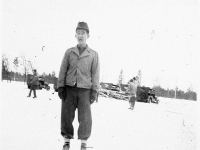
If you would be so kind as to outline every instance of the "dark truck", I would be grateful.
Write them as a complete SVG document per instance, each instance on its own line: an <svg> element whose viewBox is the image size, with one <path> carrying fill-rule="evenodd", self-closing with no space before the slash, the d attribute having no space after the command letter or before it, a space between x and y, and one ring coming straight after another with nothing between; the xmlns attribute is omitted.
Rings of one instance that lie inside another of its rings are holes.
<svg viewBox="0 0 200 150"><path fill-rule="evenodd" d="M38 78L38 85L37 89L42 89L43 88L47 90L51 90L50 89L49 83L45 82L45 81L44 77L40 76ZM27 77L27 85L30 90L31 86L30 82L33 76L34 75L28 74Z"/></svg>
<svg viewBox="0 0 200 150"><path fill-rule="evenodd" d="M47 82L45 82L45 80L43 76L39 76L38 79L39 86L38 84L39 89L42 89L43 88L49 91L50 89L49 83Z"/></svg>
<svg viewBox="0 0 200 150"><path fill-rule="evenodd" d="M151 89L152 88L141 86L143 87L138 86L137 89L137 94L136 92L137 100L137 101L142 102L150 103L154 103L158 104L159 102L158 98L155 96L155 90Z"/></svg>
<svg viewBox="0 0 200 150"><path fill-rule="evenodd" d="M58 78L55 77L54 80L54 88L55 92L58 92L57 83Z"/></svg>

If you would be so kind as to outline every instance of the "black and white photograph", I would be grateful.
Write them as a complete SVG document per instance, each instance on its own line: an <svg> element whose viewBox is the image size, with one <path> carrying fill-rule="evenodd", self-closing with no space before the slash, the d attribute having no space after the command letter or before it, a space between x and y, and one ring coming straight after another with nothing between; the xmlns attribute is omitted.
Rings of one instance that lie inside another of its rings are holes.
<svg viewBox="0 0 200 150"><path fill-rule="evenodd" d="M81 0L2 0L1 15L2 24L1 37L1 74L0 127L0 149L5 150L127 150L200 150L199 125L200 104L197 97L199 91L200 49L200 0L194 0Z"/></svg>

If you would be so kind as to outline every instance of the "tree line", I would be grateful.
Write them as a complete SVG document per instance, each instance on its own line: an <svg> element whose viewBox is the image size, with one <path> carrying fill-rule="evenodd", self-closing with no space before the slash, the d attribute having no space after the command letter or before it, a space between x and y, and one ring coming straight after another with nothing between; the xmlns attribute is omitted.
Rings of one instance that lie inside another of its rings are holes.
<svg viewBox="0 0 200 150"><path fill-rule="evenodd" d="M197 93L193 91L192 87L188 88L186 92L179 89L178 88L177 86L175 89L165 89L158 85L156 86L153 87L153 88L155 91L155 95L161 97L172 98L181 99L192 100L196 101L197 99Z"/></svg>
<svg viewBox="0 0 200 150"><path fill-rule="evenodd" d="M11 71L5 71L2 67L2 80L7 80L7 82L17 81L21 82L25 82L26 84L27 80L27 75L19 73L18 73ZM45 82L48 82L50 84L54 84L55 78L56 78L54 73L51 73L47 74L43 73L42 75L45 80Z"/></svg>
<svg viewBox="0 0 200 150"><path fill-rule="evenodd" d="M186 92L181 90L177 87L174 89L165 89L161 87L158 78L155 82L154 80L154 85L152 89L155 90L155 95L159 97L173 98L178 99L192 100L196 101L197 99L197 93L195 92L194 91L192 86L188 88ZM118 81L118 85L121 85L123 83L124 79L123 68L122 70L121 68L119 77ZM138 78L138 86L142 86L141 84L142 76L142 72L143 71L139 70L137 75L136 78Z"/></svg>
<svg viewBox="0 0 200 150"><path fill-rule="evenodd" d="M28 74L32 74L33 68L34 68L32 62L29 60L23 55L19 57L15 57L13 61L14 69L15 67L15 72L10 69L10 65L13 63L10 64L10 62L5 54L3 54L2 57L2 74L1 79L3 80L7 80L7 82L15 81L26 82L27 82L27 76ZM45 71L42 75L45 80L45 82L47 82L51 84L54 84L55 78L55 72L53 71L52 73L46 74ZM21 69L23 73L18 72L19 69Z"/></svg>
<svg viewBox="0 0 200 150"><path fill-rule="evenodd" d="M14 66L16 70L15 72L14 72L9 69L10 67L10 62L6 56L4 53L2 56L2 80L7 80L7 82L16 81L26 82L27 80L27 75L31 70L31 73L34 67L30 60L28 62L25 56L23 55L20 57L15 57L15 59L13 61ZM156 82L153 88L155 91L156 96L164 97L169 98L184 99L188 100L192 100L196 101L197 99L197 93L195 92L194 91L192 87L189 87L186 92L185 92L181 90L177 87L174 89L165 89L160 86L159 82ZM48 74L44 73L41 75L44 77L45 81L51 84L54 84L55 80L56 79L54 70L53 72ZM119 86L120 85L124 82L124 78L123 69L121 69L118 81ZM139 70L137 75L136 77L138 78L139 86L141 86L142 74L141 70ZM21 73L17 72L19 68L21 68L23 73Z"/></svg>

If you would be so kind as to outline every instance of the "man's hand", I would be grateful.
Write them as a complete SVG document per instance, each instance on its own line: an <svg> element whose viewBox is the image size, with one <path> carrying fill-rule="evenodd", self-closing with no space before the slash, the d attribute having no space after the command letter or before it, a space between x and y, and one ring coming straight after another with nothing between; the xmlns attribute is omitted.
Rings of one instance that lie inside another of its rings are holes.
<svg viewBox="0 0 200 150"><path fill-rule="evenodd" d="M66 94L65 88L63 87L59 87L58 90L58 95L60 99L65 100Z"/></svg>
<svg viewBox="0 0 200 150"><path fill-rule="evenodd" d="M95 90L91 90L90 99L90 104L93 104L96 99L97 101L98 94L99 93Z"/></svg>

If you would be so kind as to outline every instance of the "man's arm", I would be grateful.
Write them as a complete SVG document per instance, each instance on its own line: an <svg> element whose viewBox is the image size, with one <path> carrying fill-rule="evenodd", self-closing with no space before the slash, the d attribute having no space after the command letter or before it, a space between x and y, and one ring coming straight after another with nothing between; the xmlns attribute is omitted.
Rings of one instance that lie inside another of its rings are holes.
<svg viewBox="0 0 200 150"><path fill-rule="evenodd" d="M129 83L126 91L128 93L130 93L130 85Z"/></svg>
<svg viewBox="0 0 200 150"><path fill-rule="evenodd" d="M69 63L68 62L68 57L69 53L70 52L66 51L64 57L63 57L59 73L57 84L57 88L61 87L65 87L66 75Z"/></svg>
<svg viewBox="0 0 200 150"><path fill-rule="evenodd" d="M95 52L94 59L92 65L92 70L91 74L92 72L91 78L92 76L92 90L94 90L98 92L100 87L99 82L100 67L99 57L97 52Z"/></svg>

